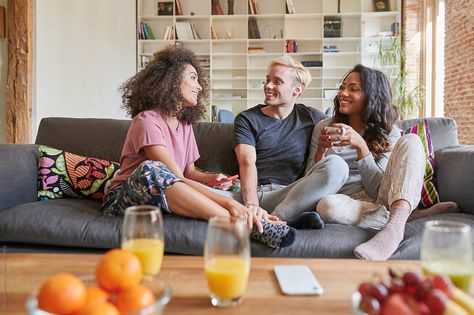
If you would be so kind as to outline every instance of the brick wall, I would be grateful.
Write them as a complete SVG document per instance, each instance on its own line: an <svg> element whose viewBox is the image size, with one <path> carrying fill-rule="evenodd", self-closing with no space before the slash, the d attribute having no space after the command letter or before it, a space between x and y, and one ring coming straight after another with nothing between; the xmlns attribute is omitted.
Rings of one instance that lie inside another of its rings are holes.
<svg viewBox="0 0 474 315"><path fill-rule="evenodd" d="M405 48L406 59L405 68L407 71L407 79L408 89L411 90L422 82L421 72L421 48L420 25L422 19L421 14L423 13L422 6L422 0L403 0L403 9L402 26L404 33L403 40L403 44ZM413 116L419 116L419 113L413 113ZM419 112L423 112L421 108Z"/></svg>
<svg viewBox="0 0 474 315"><path fill-rule="evenodd" d="M444 96L445 116L454 118L458 125L459 141L464 144L474 144L474 0L446 0L445 41L445 87Z"/></svg>

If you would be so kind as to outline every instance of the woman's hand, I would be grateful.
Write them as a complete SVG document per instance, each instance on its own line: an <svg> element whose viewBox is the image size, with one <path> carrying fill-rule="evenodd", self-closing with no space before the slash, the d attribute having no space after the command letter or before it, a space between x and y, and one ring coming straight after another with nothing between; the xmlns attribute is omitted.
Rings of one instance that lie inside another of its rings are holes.
<svg viewBox="0 0 474 315"><path fill-rule="evenodd" d="M254 224L255 224L259 232L263 234L263 226L259 217L262 218L266 216L268 220L268 213L264 210L258 207L253 207L245 206L234 200L229 199L229 201L225 207L233 217L237 217L243 219L247 222L248 227L251 232L252 229Z"/></svg>
<svg viewBox="0 0 474 315"><path fill-rule="evenodd" d="M232 181L226 181L218 185L212 187L212 188L221 190L225 191L229 190L232 186ZM210 182L219 181L229 177L221 173L216 173L218 174L208 174L214 176L210 176L209 184Z"/></svg>
<svg viewBox="0 0 474 315"><path fill-rule="evenodd" d="M350 145L356 149L359 160L370 154L370 152L366 143L362 136L350 126L342 123L335 123L330 125L343 131L335 131L330 133L340 135L333 139L331 145L339 147L342 146Z"/></svg>

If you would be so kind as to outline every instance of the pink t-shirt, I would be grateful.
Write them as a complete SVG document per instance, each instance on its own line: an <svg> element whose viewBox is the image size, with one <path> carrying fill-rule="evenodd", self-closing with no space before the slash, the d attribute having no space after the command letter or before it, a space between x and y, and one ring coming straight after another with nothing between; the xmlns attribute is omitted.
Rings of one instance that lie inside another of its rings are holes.
<svg viewBox="0 0 474 315"><path fill-rule="evenodd" d="M133 118L123 147L120 162L121 167L119 175L113 179L112 187L126 180L134 171L146 158L142 149L147 146L156 145L164 146L183 172L186 166L194 162L200 157L198 149L191 124L180 122L177 129L170 127L167 123L163 114L156 110L148 110L140 113Z"/></svg>

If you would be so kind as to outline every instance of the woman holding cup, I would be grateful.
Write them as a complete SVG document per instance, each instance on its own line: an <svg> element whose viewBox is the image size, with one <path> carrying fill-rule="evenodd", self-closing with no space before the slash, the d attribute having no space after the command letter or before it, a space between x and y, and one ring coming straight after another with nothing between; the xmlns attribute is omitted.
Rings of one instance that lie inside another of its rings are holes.
<svg viewBox="0 0 474 315"><path fill-rule="evenodd" d="M307 170L315 164L329 156L333 156L346 162L347 168L340 169L338 174L328 174L328 176L339 176L348 178L342 187L334 187L335 194L323 197L317 204L316 210L326 222L343 223L381 231L370 240L356 247L354 253L358 258L374 260L386 260L394 253L403 238L405 225L411 213L417 206L420 200L426 158L421 141L417 135L411 134L401 136L401 130L394 125L398 118L398 109L393 104L391 89L389 80L382 72L357 64L343 79L334 102L334 116L318 123L313 130L310 153L308 160ZM430 214L451 211L457 206L453 203L437 204L423 214Z"/></svg>

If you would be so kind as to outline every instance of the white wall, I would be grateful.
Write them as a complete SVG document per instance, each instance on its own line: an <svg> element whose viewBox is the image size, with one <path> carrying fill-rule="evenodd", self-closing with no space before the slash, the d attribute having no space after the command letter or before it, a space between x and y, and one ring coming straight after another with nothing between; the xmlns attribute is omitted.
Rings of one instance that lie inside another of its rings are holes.
<svg viewBox="0 0 474 315"><path fill-rule="evenodd" d="M35 20L36 32L35 36L33 108L33 140L40 120L44 117L58 116L67 117L92 117L125 118L125 113L120 109L121 101L118 89L121 83L136 72L136 6L134 0L36 0Z"/></svg>
<svg viewBox="0 0 474 315"><path fill-rule="evenodd" d="M6 88L7 74L8 58L7 51L8 41L6 37L4 38L0 38L0 143L5 143L6 139L5 135L6 131L6 112L5 108L6 102ZM7 0L0 0L0 5L6 8L7 4Z"/></svg>

